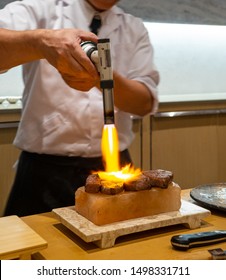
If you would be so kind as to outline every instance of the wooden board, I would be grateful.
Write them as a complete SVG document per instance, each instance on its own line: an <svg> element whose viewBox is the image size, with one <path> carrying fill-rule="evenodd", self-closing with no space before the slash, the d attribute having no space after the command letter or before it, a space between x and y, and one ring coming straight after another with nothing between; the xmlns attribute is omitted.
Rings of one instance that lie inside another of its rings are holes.
<svg viewBox="0 0 226 280"><path fill-rule="evenodd" d="M118 222L106 225L98 226L94 224L79 214L75 211L74 206L70 207L61 208L53 209L60 222L68 228L86 242L94 242L98 247L102 248L106 248L113 247L115 243L117 237L137 232L179 224L184 224L188 227L192 229L200 227L202 219L211 214L212 213L208 210L186 201L182 201L181 210L177 211L150 216Z"/></svg>
<svg viewBox="0 0 226 280"><path fill-rule="evenodd" d="M9 216L0 218L0 260L7 259L17 259L15 258L24 259L30 259L31 254L39 251L47 247L47 242L26 224L17 216L13 215L14 216Z"/></svg>

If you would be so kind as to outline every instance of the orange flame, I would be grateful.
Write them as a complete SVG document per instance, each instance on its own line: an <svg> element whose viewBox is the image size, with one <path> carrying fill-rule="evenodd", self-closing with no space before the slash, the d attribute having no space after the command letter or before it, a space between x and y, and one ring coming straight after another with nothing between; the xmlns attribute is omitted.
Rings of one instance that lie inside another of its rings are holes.
<svg viewBox="0 0 226 280"><path fill-rule="evenodd" d="M101 179L102 180L106 181L110 181L114 183L127 181L130 180L135 179L141 172L141 170L139 168L135 169L129 164L125 166L120 170L116 172L106 172L102 171L98 172L98 174Z"/></svg>
<svg viewBox="0 0 226 280"><path fill-rule="evenodd" d="M105 171L102 171L98 172L98 174L102 180L108 181L114 183L119 182L123 182L127 180L130 180L136 177L141 173L141 169L135 169L129 164L125 166L120 170L119 161L119 144L117 130L114 124L109 124L111 125L104 125L103 129L102 140L101 147L102 145L102 152L103 158L105 165Z"/></svg>
<svg viewBox="0 0 226 280"><path fill-rule="evenodd" d="M114 124L110 124L108 125L104 125L103 129L102 138L102 144L101 142L103 159L105 163L105 168L106 172L116 172L120 170L119 163L119 151L118 136L116 128Z"/></svg>

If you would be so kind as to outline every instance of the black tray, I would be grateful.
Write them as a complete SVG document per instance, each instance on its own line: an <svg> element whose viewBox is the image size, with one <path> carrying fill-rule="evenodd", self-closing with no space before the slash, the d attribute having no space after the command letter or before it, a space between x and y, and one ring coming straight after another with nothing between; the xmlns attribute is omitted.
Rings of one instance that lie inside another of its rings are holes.
<svg viewBox="0 0 226 280"><path fill-rule="evenodd" d="M191 190L190 195L192 199L193 199L202 205L208 207L206 208L211 208L226 212L226 183L215 183L217 184L200 185Z"/></svg>

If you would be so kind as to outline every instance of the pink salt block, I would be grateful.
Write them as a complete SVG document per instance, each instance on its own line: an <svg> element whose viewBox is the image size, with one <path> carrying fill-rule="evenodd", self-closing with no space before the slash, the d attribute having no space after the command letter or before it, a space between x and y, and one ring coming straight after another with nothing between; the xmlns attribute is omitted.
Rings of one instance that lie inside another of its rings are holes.
<svg viewBox="0 0 226 280"><path fill-rule="evenodd" d="M149 190L133 191L125 191L115 195L108 195L101 193L86 193L84 186L76 190L75 197L75 211L96 225L103 225L126 220L159 214L168 212L177 211L181 208L181 189L177 183L171 182L167 188L161 189L163 188L154 187Z"/></svg>

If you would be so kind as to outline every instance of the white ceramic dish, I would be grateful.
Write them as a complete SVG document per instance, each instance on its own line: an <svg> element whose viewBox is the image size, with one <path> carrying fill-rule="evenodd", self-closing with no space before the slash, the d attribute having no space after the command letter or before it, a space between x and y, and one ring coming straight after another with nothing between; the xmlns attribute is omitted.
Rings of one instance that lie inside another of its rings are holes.
<svg viewBox="0 0 226 280"><path fill-rule="evenodd" d="M7 100L10 104L16 104L21 98L22 97L16 96L9 96L8 95Z"/></svg>

